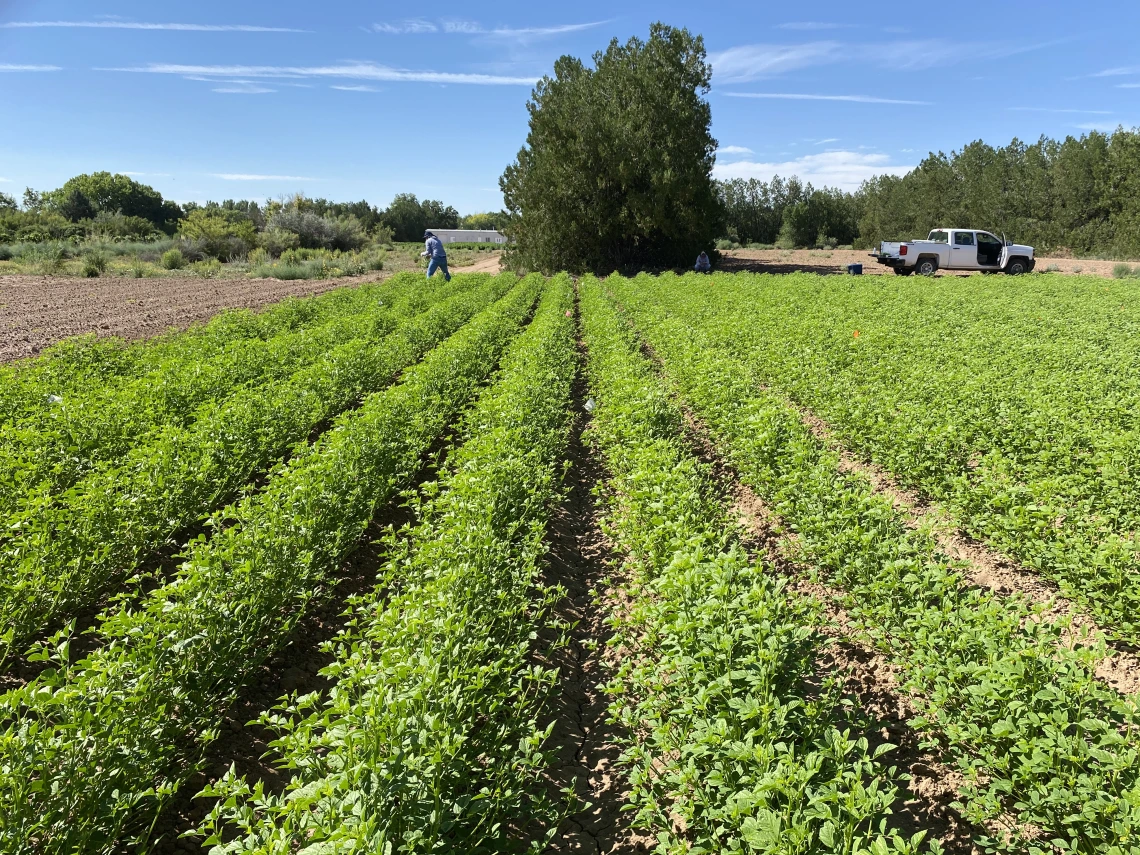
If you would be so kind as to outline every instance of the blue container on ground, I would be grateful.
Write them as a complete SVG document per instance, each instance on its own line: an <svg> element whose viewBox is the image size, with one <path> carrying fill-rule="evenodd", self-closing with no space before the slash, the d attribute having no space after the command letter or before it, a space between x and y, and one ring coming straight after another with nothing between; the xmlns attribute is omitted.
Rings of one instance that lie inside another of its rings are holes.
<svg viewBox="0 0 1140 855"><path fill-rule="evenodd" d="M862 275L862 271L863 265L860 263L852 263L847 265L847 270L848 274L853 275Z"/></svg>

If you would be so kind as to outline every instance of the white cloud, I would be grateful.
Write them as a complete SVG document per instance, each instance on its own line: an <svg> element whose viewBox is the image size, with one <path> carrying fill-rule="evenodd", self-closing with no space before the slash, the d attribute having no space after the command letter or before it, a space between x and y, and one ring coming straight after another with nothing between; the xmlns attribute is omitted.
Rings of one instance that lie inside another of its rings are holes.
<svg viewBox="0 0 1140 855"><path fill-rule="evenodd" d="M1014 111L1033 112L1042 112L1062 114L1111 115L1111 111L1101 110L1074 109L1062 108L1030 107L1011 107L1007 109Z"/></svg>
<svg viewBox="0 0 1140 855"><path fill-rule="evenodd" d="M1090 76L1094 77L1102 77L1125 76L1140 74L1140 66L1133 66L1129 67L1118 67L1106 69Z"/></svg>
<svg viewBox="0 0 1140 855"><path fill-rule="evenodd" d="M1073 126L1079 129L1092 131L1111 132L1115 131L1119 126L1129 127L1127 123L1119 122L1100 122L1095 121L1077 124Z"/></svg>
<svg viewBox="0 0 1140 855"><path fill-rule="evenodd" d="M883 98L877 96L861 95L835 95L796 93L758 93L724 92L725 96L731 97L761 99L827 101L879 104L912 105L928 105L932 102Z"/></svg>
<svg viewBox="0 0 1140 855"><path fill-rule="evenodd" d="M861 45L829 40L802 43L795 45L761 44L738 46L710 56L714 71L714 81L719 84L747 82L805 68L844 63L872 64L889 70L902 71L920 70L982 59L998 59L1041 49L1057 43L1009 43L994 42L960 43L938 40L895 41L886 49L877 45Z"/></svg>
<svg viewBox="0 0 1140 855"><path fill-rule="evenodd" d="M1123 84L1117 84L1117 88L1127 89L1131 89L1140 88L1140 83L1125 83Z"/></svg>
<svg viewBox="0 0 1140 855"><path fill-rule="evenodd" d="M156 173L133 171L120 171L116 173L133 177L171 177L171 174L167 173Z"/></svg>
<svg viewBox="0 0 1140 855"><path fill-rule="evenodd" d="M50 72L63 70L61 67L52 65L33 65L11 64L0 64L0 72Z"/></svg>
<svg viewBox="0 0 1140 855"><path fill-rule="evenodd" d="M226 85L213 88L211 91L218 93L229 94L264 94L277 92L277 90L249 81L222 81Z"/></svg>
<svg viewBox="0 0 1140 855"><path fill-rule="evenodd" d="M777 29L803 31L831 30L838 29L848 29L857 27L859 25L844 23L826 22L803 21L799 22L789 22L778 25Z"/></svg>
<svg viewBox="0 0 1140 855"><path fill-rule="evenodd" d="M12 180L5 177L0 177L0 183L12 183Z"/></svg>
<svg viewBox="0 0 1140 855"><path fill-rule="evenodd" d="M730 145L717 148L717 154L752 154L754 151L749 148L741 146Z"/></svg>
<svg viewBox="0 0 1140 855"><path fill-rule="evenodd" d="M433 22L418 17L417 19L406 19L397 23L381 23L373 24L373 31L388 34L412 34L437 32L438 28Z"/></svg>
<svg viewBox="0 0 1140 855"><path fill-rule="evenodd" d="M582 31L600 26L608 22L602 21L574 24L556 25L541 27L512 27L506 26L490 27L476 21L457 19L444 20L441 25L425 19L418 18L392 22L377 23L372 25L373 31L386 34L424 34L442 31L449 34L482 36L497 39L527 42Z"/></svg>
<svg viewBox="0 0 1140 855"><path fill-rule="evenodd" d="M229 181L316 181L316 178L284 175L244 174L224 173L213 173L213 177Z"/></svg>
<svg viewBox="0 0 1140 855"><path fill-rule="evenodd" d="M862 182L877 175L902 175L912 170L913 166L891 164L889 156L882 154L869 154L850 151L835 151L808 155L780 163L743 161L714 166L713 173L714 177L722 180L736 178L768 180L777 175L787 178L794 175L818 187L835 187L846 190L856 190Z"/></svg>
<svg viewBox="0 0 1140 855"><path fill-rule="evenodd" d="M363 85L332 85L328 88L335 90L354 92L378 92L383 91L378 88L361 84Z"/></svg>
<svg viewBox="0 0 1140 855"><path fill-rule="evenodd" d="M206 32L247 32L270 33L303 33L312 31L290 28L247 25L220 25L200 24L132 22L113 19L93 21L21 21L0 23L0 28L85 28L110 29L156 30Z"/></svg>
<svg viewBox="0 0 1140 855"><path fill-rule="evenodd" d="M134 67L102 68L96 70L138 73L168 74L212 78L259 78L263 79L292 78L341 78L393 82L418 82L444 84L498 85L533 85L538 78L468 73L435 72L400 69L369 62L351 62L328 66L285 66L185 65L157 63Z"/></svg>
<svg viewBox="0 0 1140 855"><path fill-rule="evenodd" d="M825 139L817 140L814 144L818 146L836 142L840 141L839 138L827 138Z"/></svg>

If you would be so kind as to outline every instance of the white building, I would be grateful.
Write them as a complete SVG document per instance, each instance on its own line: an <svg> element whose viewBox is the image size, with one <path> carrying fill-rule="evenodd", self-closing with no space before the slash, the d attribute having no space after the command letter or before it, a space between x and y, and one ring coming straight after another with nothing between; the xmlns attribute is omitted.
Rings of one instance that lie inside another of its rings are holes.
<svg viewBox="0 0 1140 855"><path fill-rule="evenodd" d="M448 229L437 229L429 227L429 230L445 244L461 242L503 244L507 243L507 238L494 230Z"/></svg>

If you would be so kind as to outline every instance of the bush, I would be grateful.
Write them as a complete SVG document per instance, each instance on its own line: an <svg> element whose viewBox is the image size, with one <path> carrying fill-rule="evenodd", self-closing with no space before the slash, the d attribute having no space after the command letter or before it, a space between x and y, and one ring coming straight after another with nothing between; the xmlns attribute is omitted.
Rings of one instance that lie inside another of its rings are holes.
<svg viewBox="0 0 1140 855"><path fill-rule="evenodd" d="M248 219L231 218L223 212L197 209L180 222L180 231L183 236L191 240L207 255L217 259L245 255L257 242L255 225Z"/></svg>
<svg viewBox="0 0 1140 855"><path fill-rule="evenodd" d="M254 267L267 263L269 260L269 252L264 248L260 246L251 251L248 255L247 260L250 265Z"/></svg>
<svg viewBox="0 0 1140 855"><path fill-rule="evenodd" d="M8 245L0 245L0 261L8 261L12 259L14 254L12 248Z"/></svg>
<svg viewBox="0 0 1140 855"><path fill-rule="evenodd" d="M190 271L196 275L206 278L214 278L221 272L222 266L221 262L214 258L210 258L203 261L195 262L189 265Z"/></svg>
<svg viewBox="0 0 1140 855"><path fill-rule="evenodd" d="M258 245L272 257L279 257L286 251L300 246L300 239L298 235L292 232L280 229L272 228L261 233L258 237Z"/></svg>
<svg viewBox="0 0 1140 855"><path fill-rule="evenodd" d="M98 277L106 271L108 261L106 256L97 250L89 252L85 255L83 260L82 271L85 276L89 278Z"/></svg>
<svg viewBox="0 0 1140 855"><path fill-rule="evenodd" d="M269 221L269 229L293 233L298 239L300 247L311 249L326 249L346 251L360 249L367 241L367 237L355 216L347 215L338 219L323 217L311 212L289 208L276 213Z"/></svg>
<svg viewBox="0 0 1140 855"><path fill-rule="evenodd" d="M132 278L149 278L152 274L152 268L137 256L132 261L130 269Z"/></svg>
<svg viewBox="0 0 1140 855"><path fill-rule="evenodd" d="M718 250L723 251L740 248L738 244L728 238L723 238L715 241L715 248Z"/></svg>
<svg viewBox="0 0 1140 855"><path fill-rule="evenodd" d="M1131 278L1135 275L1133 269L1129 264L1123 263L1119 263L1113 266L1112 276L1117 279Z"/></svg>
<svg viewBox="0 0 1140 855"><path fill-rule="evenodd" d="M160 263L163 268L167 270L178 270L183 268L186 264L186 260L181 250L177 248L173 248L163 253L161 257Z"/></svg>

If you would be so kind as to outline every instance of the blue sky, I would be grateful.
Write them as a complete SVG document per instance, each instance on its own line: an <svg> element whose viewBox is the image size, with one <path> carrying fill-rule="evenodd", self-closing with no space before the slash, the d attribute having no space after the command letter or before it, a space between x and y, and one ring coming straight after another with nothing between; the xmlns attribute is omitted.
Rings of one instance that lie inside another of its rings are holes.
<svg viewBox="0 0 1140 855"><path fill-rule="evenodd" d="M996 144L1140 124L1140 3L1050 1L960 4L858 3L821 0L808 4L576 2L572 4L494 3L228 2L0 2L0 190L18 196L26 185L49 190L76 173L105 169L132 174L176 201L268 197L300 191L313 196L387 204L397 191L443 200L465 213L502 207L497 178L525 140L530 85L564 52L586 57L615 37L644 36L653 20L703 33L714 68L712 102L719 177L789 175L851 189L876 172L904 172L931 150L950 150L978 137Z"/></svg>

